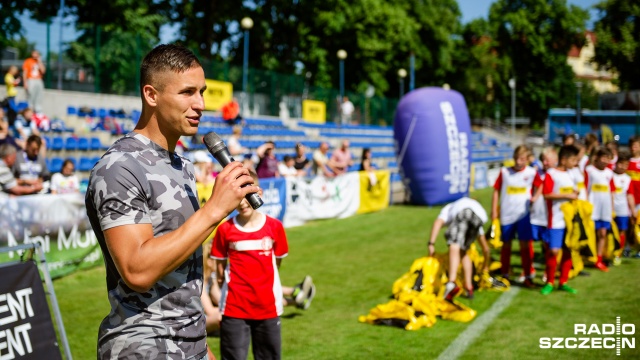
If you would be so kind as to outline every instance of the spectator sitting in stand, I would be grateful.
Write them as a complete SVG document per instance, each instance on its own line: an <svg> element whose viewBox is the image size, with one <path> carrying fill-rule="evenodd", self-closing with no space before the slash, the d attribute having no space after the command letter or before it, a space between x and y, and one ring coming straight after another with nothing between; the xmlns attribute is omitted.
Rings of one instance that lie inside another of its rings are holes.
<svg viewBox="0 0 640 360"><path fill-rule="evenodd" d="M34 111L30 108L26 108L21 111L17 117L14 127L16 131L15 136L21 140L25 140L32 135L40 135L39 128L38 130L37 124L33 119Z"/></svg>
<svg viewBox="0 0 640 360"><path fill-rule="evenodd" d="M378 169L372 161L372 153L370 148L363 148L361 159L361 163L360 166L359 171L372 171Z"/></svg>
<svg viewBox="0 0 640 360"><path fill-rule="evenodd" d="M16 140L9 132L9 126L8 122L4 120L4 110L0 107L0 145L5 144L9 144L19 149L24 149L24 141Z"/></svg>
<svg viewBox="0 0 640 360"><path fill-rule="evenodd" d="M230 153L236 160L240 160L243 156L249 152L249 150L241 145L240 141L239 141L242 134L242 126L237 125L232 128L233 134L228 138L227 142L227 146Z"/></svg>
<svg viewBox="0 0 640 360"><path fill-rule="evenodd" d="M345 139L343 140L340 148L334 151L331 157L331 161L333 164L333 169L336 175L345 174L353 163L352 156L349 150L350 141Z"/></svg>
<svg viewBox="0 0 640 360"><path fill-rule="evenodd" d="M328 142L322 142L317 150L314 151L313 155L313 159L312 174L316 176L322 175L326 177L335 177L336 173L333 168L333 164L327 155L329 148Z"/></svg>
<svg viewBox="0 0 640 360"><path fill-rule="evenodd" d="M257 150L257 155L260 161L257 161L256 172L259 178L268 178L279 177L280 175L278 172L278 162L276 158L274 153L275 149L275 142L269 141L261 145Z"/></svg>
<svg viewBox="0 0 640 360"><path fill-rule="evenodd" d="M294 167L298 172L298 176L304 176L308 175L309 170L311 166L311 162L306 156L306 147L301 143L297 143L295 146L296 154L294 160Z"/></svg>
<svg viewBox="0 0 640 360"><path fill-rule="evenodd" d="M282 162L278 164L278 171L281 176L286 177L294 177L298 176L298 170L295 169L294 165L294 161L293 157L289 155L285 155Z"/></svg>
<svg viewBox="0 0 640 360"><path fill-rule="evenodd" d="M53 174L51 181L51 194L61 194L80 193L80 181L75 173L75 167L73 162L70 158L63 161L61 172Z"/></svg>
<svg viewBox="0 0 640 360"><path fill-rule="evenodd" d="M11 169L17 158L17 149L13 146L9 144L2 144L0 147L0 187L2 191L14 195L24 195L37 193L42 190L42 184L38 183L30 185L19 185L14 176Z"/></svg>
<svg viewBox="0 0 640 360"><path fill-rule="evenodd" d="M240 114L240 110L238 102L235 96L230 102L222 106L221 110L222 112L222 118L224 122L230 125L244 125L244 121Z"/></svg>
<svg viewBox="0 0 640 360"><path fill-rule="evenodd" d="M16 160L12 168L15 177L19 185L32 185L39 184L42 186L44 182L49 180L50 174L47 168L44 156L40 152L43 143L41 138L37 135L30 135L26 142L25 150L17 156Z"/></svg>

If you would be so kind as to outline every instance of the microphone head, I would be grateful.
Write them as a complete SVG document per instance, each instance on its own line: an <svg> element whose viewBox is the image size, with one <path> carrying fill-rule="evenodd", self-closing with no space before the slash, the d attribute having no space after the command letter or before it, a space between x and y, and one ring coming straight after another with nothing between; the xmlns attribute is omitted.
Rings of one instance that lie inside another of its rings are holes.
<svg viewBox="0 0 640 360"><path fill-rule="evenodd" d="M219 151L225 148L226 148L226 146L224 142L220 137L219 135L214 132L209 132L203 137L203 141L208 150L211 154L215 154Z"/></svg>

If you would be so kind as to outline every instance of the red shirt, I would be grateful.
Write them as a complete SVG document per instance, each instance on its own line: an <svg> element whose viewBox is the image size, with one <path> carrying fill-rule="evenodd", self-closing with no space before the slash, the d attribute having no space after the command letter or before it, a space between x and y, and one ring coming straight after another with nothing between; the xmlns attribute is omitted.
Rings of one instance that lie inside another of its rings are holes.
<svg viewBox="0 0 640 360"><path fill-rule="evenodd" d="M238 116L239 112L239 105L237 102L233 101L229 103L228 103L222 107L222 119L226 121L235 119Z"/></svg>
<svg viewBox="0 0 640 360"><path fill-rule="evenodd" d="M631 181L629 193L633 193L636 204L640 204L640 157L630 159L627 174L631 177Z"/></svg>
<svg viewBox="0 0 640 360"><path fill-rule="evenodd" d="M283 312L282 295L282 289L275 258L284 258L288 252L288 245L284 228L279 221L261 213L264 217L264 223L258 228L245 228L237 224L235 217L220 225L214 238L211 253L212 258L221 260L229 259L225 271L225 283L221 290L220 310L223 315L236 318L258 320L270 319L278 316Z"/></svg>

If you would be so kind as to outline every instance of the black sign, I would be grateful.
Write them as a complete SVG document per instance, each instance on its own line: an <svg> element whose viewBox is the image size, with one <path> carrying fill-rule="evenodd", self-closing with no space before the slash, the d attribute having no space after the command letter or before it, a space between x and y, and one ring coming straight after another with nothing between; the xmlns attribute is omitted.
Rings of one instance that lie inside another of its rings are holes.
<svg viewBox="0 0 640 360"><path fill-rule="evenodd" d="M61 359L60 350L57 345L56 337L41 279L37 268L34 262L30 261L13 265L0 267L0 320L0 359Z"/></svg>

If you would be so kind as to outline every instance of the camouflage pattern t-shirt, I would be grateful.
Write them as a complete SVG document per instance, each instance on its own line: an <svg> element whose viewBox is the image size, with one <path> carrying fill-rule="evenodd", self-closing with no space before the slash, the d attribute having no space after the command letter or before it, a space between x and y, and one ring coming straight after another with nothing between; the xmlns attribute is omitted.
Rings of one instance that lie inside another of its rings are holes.
<svg viewBox="0 0 640 360"><path fill-rule="evenodd" d="M118 272L106 245L103 231L117 226L133 224L151 224L155 237L174 231L199 209L193 165L183 157L169 152L142 135L132 132L114 143L92 170L85 201L89 218L103 252L106 265L108 294L111 310L100 326L98 342L98 359L199 359L206 356L206 334L204 313L200 299L203 283L203 260L201 247L176 269L157 282L148 292L138 293L127 286Z"/></svg>

